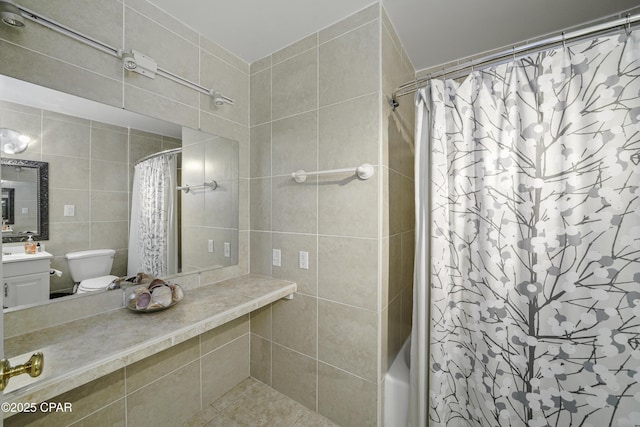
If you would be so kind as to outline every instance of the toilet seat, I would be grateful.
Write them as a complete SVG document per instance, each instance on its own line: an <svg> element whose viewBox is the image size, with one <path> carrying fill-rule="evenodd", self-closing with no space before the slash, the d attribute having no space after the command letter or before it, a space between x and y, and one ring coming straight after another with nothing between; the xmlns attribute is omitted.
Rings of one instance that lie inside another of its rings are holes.
<svg viewBox="0 0 640 427"><path fill-rule="evenodd" d="M105 276L82 280L79 285L76 293L84 293L97 291L102 290L106 290L107 286L114 280L118 278L118 276L109 275Z"/></svg>

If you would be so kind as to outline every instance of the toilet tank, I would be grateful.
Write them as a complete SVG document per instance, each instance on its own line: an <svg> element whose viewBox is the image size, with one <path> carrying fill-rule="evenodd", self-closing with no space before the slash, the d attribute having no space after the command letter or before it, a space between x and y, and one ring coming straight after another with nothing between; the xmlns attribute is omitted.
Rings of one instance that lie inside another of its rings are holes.
<svg viewBox="0 0 640 427"><path fill-rule="evenodd" d="M115 250L111 249L100 249L69 253L65 255L68 263L69 272L73 281L77 283L87 279L109 275L110 274L115 254Z"/></svg>

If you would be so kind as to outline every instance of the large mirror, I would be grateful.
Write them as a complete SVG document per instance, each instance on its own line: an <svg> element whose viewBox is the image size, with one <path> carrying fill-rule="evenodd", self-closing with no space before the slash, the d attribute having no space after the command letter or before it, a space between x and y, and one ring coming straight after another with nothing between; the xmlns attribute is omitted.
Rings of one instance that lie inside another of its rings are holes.
<svg viewBox="0 0 640 427"><path fill-rule="evenodd" d="M51 303L59 302L59 297L70 295L74 287L65 254L94 249L115 249L115 255L111 275L126 276L141 270L162 276L188 273L238 264L238 173L239 151L237 142L224 138L101 104L0 75L0 126L16 130L29 136L32 140L25 151L15 154L2 153L1 173L3 196L3 219L6 212L7 225L12 231L3 233L3 254L10 246L21 245L22 231L35 231L44 251L52 254L51 267L59 273L50 277ZM149 218L158 212L135 211L138 198L134 198L135 176L139 168L155 171L154 162L171 155L175 162L172 179L165 179L166 197L173 198L174 214L166 216L167 228L174 231L165 239L173 241L169 264L173 266L156 274L145 262L134 263L130 260L159 247L162 240L151 240L152 245L141 252L135 242L136 218ZM19 192L13 171L7 165L48 165L48 201L42 196L44 187L40 182L38 197L34 202L37 221L23 230L15 225L22 210L18 205Z"/></svg>
<svg viewBox="0 0 640 427"><path fill-rule="evenodd" d="M30 235L35 240L47 240L49 231L48 214L48 164L44 162L16 159L0 159L1 166L2 188L2 242L17 242L26 241Z"/></svg>

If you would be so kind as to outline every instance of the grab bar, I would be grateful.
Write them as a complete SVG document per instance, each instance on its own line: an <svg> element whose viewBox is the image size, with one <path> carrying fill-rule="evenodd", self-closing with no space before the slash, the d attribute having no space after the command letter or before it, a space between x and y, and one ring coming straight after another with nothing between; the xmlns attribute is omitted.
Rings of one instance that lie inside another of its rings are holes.
<svg viewBox="0 0 640 427"><path fill-rule="evenodd" d="M199 185L189 186L191 185L180 186L176 187L176 190L180 191L184 191L185 193L189 193L189 191L193 189L193 190L203 188L210 188L211 190L215 190L218 186L217 181L213 180L209 182L204 182L203 184Z"/></svg>
<svg viewBox="0 0 640 427"><path fill-rule="evenodd" d="M329 174L348 173L346 172L354 173L361 179L365 180L369 178L373 175L374 171L373 166L367 162L356 167L329 170L308 172L301 170L291 173L291 175L297 183L302 183L306 181L306 177L312 175L324 175Z"/></svg>

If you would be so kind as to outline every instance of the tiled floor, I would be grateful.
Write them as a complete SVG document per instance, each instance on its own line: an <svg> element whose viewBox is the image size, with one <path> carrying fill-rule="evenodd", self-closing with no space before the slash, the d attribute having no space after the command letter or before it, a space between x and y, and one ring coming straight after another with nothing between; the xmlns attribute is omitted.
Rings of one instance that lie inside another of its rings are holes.
<svg viewBox="0 0 640 427"><path fill-rule="evenodd" d="M268 386L250 377L193 416L183 427L273 427L338 427L334 423L317 413L312 411Z"/></svg>

